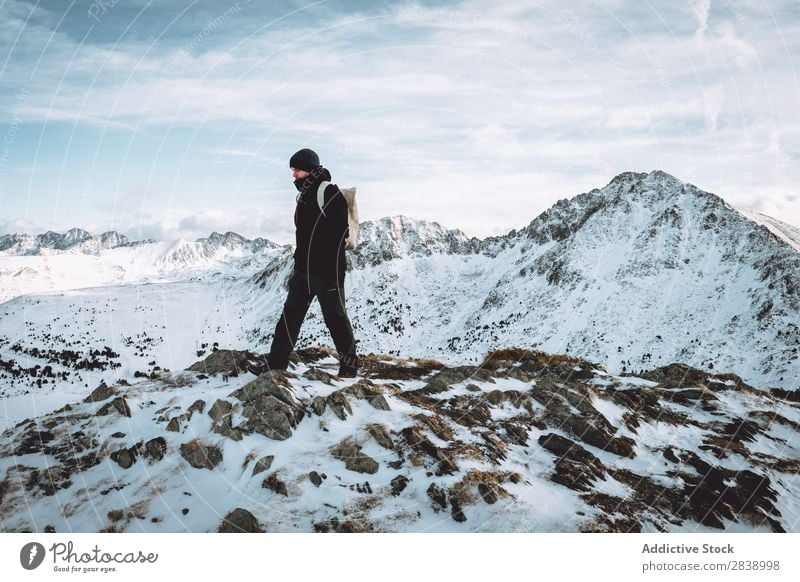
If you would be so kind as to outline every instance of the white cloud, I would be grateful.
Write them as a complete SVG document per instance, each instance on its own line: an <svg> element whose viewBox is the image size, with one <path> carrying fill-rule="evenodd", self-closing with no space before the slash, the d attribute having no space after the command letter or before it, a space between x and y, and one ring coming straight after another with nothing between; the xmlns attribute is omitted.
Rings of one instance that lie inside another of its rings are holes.
<svg viewBox="0 0 800 582"><path fill-rule="evenodd" d="M368 185L363 206L374 218L403 212L486 233L527 223L540 208L529 199L512 213L516 192L502 199L489 226L479 197L465 206L460 196L467 192L502 192L533 181L543 200L593 188L620 171L664 169L683 179L712 185L724 197L736 197L757 184L766 195L794 186L800 177L796 159L800 130L796 122L797 82L790 56L799 49L800 25L790 20L775 20L756 3L695 1L691 4L582 3L580 10L558 1L496 3L488 0L463 0L440 8L411 3L365 13L342 14L323 21L285 20L247 37L234 17L201 39L196 34L213 15L198 17L178 41L126 40L117 46L85 43L53 27L57 20L47 13L27 23L2 78L10 86L31 88L21 115L27 120L77 122L78 131L97 128L168 133L174 126L197 128L202 150L229 166L244 162L266 184L285 179L286 160L293 150L310 144L342 179ZM163 235L207 236L201 230L249 228L244 211L208 213L154 206L173 197L151 191L150 219L135 215L135 198L107 196L97 206L97 223L123 218ZM259 228L290 240L291 224L266 218L286 214L284 206L264 206ZM15 39L25 15L19 4L6 2L18 15L0 22L0 38ZM97 192L119 190L120 185L96 186ZM164 153L158 163L183 162ZM190 190L195 184L173 184L174 189ZM189 145L178 156L195 154Z"/></svg>
<svg viewBox="0 0 800 582"><path fill-rule="evenodd" d="M17 219L8 219L0 222L0 235L22 233L36 235L44 232L48 229L39 226L27 219L21 218Z"/></svg>

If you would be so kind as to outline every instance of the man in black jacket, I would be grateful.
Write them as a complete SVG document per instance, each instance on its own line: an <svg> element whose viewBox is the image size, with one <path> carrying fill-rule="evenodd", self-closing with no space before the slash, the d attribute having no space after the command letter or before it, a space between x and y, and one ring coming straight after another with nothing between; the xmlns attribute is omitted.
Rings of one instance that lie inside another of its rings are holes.
<svg viewBox="0 0 800 582"><path fill-rule="evenodd" d="M301 149L292 156L289 163L298 192L294 220L296 228L296 249L294 255L294 268L288 284L289 289L281 317L277 323L269 355L265 362L252 365L249 370L256 374L269 370L286 369L308 309L315 295L319 300L324 320L332 336L340 360L339 377L356 377L359 364L352 328L345 307L344 279L346 270L345 241L349 233L347 202L336 184L329 184L324 191L323 211L319 206L318 189L322 181L332 181L329 171L320 164L318 155L311 149Z"/></svg>

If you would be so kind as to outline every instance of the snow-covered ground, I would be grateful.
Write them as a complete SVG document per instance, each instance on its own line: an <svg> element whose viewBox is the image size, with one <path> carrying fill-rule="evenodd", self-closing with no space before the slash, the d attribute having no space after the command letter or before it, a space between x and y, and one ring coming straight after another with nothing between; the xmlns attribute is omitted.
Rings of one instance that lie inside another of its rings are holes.
<svg viewBox="0 0 800 582"><path fill-rule="evenodd" d="M40 415L4 433L0 447L0 531L58 531L195 532L216 531L225 516L238 507L247 510L264 531L543 532L602 531L800 531L800 498L793 484L798 472L800 408L755 391L724 386L682 404L668 401L679 390L634 377L610 375L591 365L522 358L505 366L426 372L414 377L415 362L391 361L371 379L359 381L326 376L337 371L335 358L322 354L321 359L291 365L290 374L276 379L239 374L175 371L117 387L99 402L82 402L91 390L61 398L68 410ZM254 386L303 412L288 438L280 440L246 429L254 408L271 405L259 400ZM217 448L221 456L212 468L192 466L180 447L193 442ZM242 431L239 439L214 430L213 407L224 410L219 401L229 403L228 426ZM356 445L350 454L369 457L361 466L350 467L336 449L342 442ZM625 405L629 394L636 398L640 390L654 397L647 408ZM135 461L126 468L116 455L140 443ZM163 458L152 457L142 444L163 439ZM725 430L726 425L748 421L748 439ZM112 407L109 414L97 413L116 399L124 401L130 417ZM564 452L542 441L555 435L573 448ZM272 456L265 471L254 474L256 463ZM599 434L575 432L588 421ZM246 399L235 391L248 387L252 394ZM449 374L443 385L435 383L436 375ZM397 380L397 371L408 373L409 379ZM167 428L174 418L178 430Z"/></svg>

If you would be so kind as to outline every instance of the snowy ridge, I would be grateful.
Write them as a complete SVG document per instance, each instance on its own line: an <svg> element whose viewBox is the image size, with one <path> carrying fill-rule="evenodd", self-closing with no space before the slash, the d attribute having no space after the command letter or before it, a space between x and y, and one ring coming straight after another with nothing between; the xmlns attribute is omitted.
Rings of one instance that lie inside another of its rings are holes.
<svg viewBox="0 0 800 582"><path fill-rule="evenodd" d="M0 303L25 294L66 291L77 289L121 284L180 281L189 278L241 277L251 274L265 265L281 246L262 238L250 240L230 231L224 234L213 232L209 237L191 241L129 241L126 237L115 232L93 235L79 229L73 229L62 235L50 232L34 237L27 235L6 235L0 238L0 249L7 248L0 256Z"/></svg>
<svg viewBox="0 0 800 582"><path fill-rule="evenodd" d="M87 231L79 228L74 228L62 234L51 231L35 236L27 234L9 234L0 236L0 256L19 255L43 255L61 252L82 253L96 253L104 249L115 248L121 246L140 244L153 241L131 241L125 236L114 231L110 231L97 235L93 235Z"/></svg>
<svg viewBox="0 0 800 582"><path fill-rule="evenodd" d="M800 254L717 196L660 171L619 174L605 186L559 202L518 231L480 241L434 223L398 216L362 224L358 250L348 254L346 301L360 351L415 357L434 357L448 364L476 363L490 350L515 345L592 359L616 374L681 362L703 370L735 373L756 387L800 387L800 329L796 318L800 305ZM90 370L77 374L48 358L25 355L34 350L102 350L106 345L119 354L120 376L128 378L154 360L172 370L190 365L203 344L217 343L237 349L267 349L285 297L287 280L293 267L292 250L258 239L248 242L234 233L213 234L206 239L152 243L103 250L98 255L74 254L4 257L0 261L0 281L6 297L29 293L0 305L0 357L18 367L51 364L66 374L58 389L71 391L93 380ZM313 302L300 334L299 348L331 343L317 302ZM4 389L7 395L40 390L36 375L22 374L15 384ZM158 339L163 349L155 350L133 338L137 333Z"/></svg>
<svg viewBox="0 0 800 582"><path fill-rule="evenodd" d="M750 213L742 210L738 210L745 216L754 222L763 226L778 237L781 240L792 246L795 250L800 251L800 229L767 215L762 213Z"/></svg>
<svg viewBox="0 0 800 582"><path fill-rule="evenodd" d="M104 382L61 404L59 410L25 419L3 433L0 446L0 532L383 532L800 532L800 495L794 484L798 473L800 412L797 402L750 387L734 375L714 375L676 364L654 370L641 377L611 375L594 362L518 349L490 352L480 365L448 367L434 360L397 359L381 353L365 359L366 377L355 380L332 376L338 365L330 350L299 350L287 372L255 376L243 370L254 353L220 349L178 372L160 369L132 382Z"/></svg>
<svg viewBox="0 0 800 582"><path fill-rule="evenodd" d="M487 351L510 343L597 359L616 373L680 361L707 370L730 370L759 385L796 388L800 383L800 334L795 315L800 307L800 255L720 198L661 171L619 174L604 187L558 202L519 232L479 241L400 217L377 225L366 223L368 236L350 259L348 309L363 350L386 352L396 355L434 356L445 361L476 361ZM281 295L292 262L288 255L283 264L273 263L252 280L259 285L251 301L262 306L261 297L269 297L273 306L262 304L267 315L248 338L256 344L267 344L281 304L270 298ZM327 331L314 311L301 334L300 346L326 341ZM423 231L432 253L420 252L415 245ZM267 274L276 280L266 285Z"/></svg>

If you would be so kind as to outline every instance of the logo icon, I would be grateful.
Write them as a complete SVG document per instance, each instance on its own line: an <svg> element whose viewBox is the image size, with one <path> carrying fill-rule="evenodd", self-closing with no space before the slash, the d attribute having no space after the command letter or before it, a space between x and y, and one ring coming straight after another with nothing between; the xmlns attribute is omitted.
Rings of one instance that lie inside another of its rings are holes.
<svg viewBox="0 0 800 582"><path fill-rule="evenodd" d="M45 549L42 544L35 542L31 542L24 545L20 553L20 562L23 568L27 570L33 570L40 566L45 557Z"/></svg>

